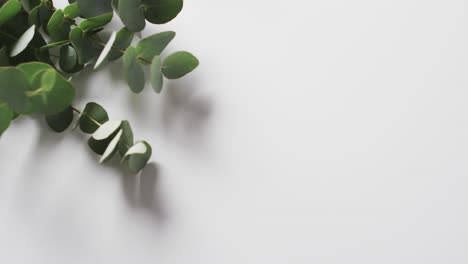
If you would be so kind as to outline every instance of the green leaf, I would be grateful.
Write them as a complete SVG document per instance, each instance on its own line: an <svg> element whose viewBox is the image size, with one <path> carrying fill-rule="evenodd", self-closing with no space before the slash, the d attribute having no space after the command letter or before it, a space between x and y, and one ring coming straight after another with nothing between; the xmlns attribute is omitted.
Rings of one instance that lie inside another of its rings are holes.
<svg viewBox="0 0 468 264"><path fill-rule="evenodd" d="M55 47L66 44L70 42L69 40L64 40L62 41L56 42L45 45L41 47L40 46L40 51L44 51L52 48Z"/></svg>
<svg viewBox="0 0 468 264"><path fill-rule="evenodd" d="M134 32L130 31L125 27L120 30L117 33L115 41L113 45L114 47L119 49L122 50L126 50L130 45L132 41L134 36ZM116 60L122 56L123 56L123 53L115 50L111 50L106 58L110 61Z"/></svg>
<svg viewBox="0 0 468 264"><path fill-rule="evenodd" d="M141 92L144 88L145 82L144 73L141 66L137 61L136 52L134 47L130 46L126 51L124 55L124 70L126 79L129 86L131 90L135 93Z"/></svg>
<svg viewBox="0 0 468 264"><path fill-rule="evenodd" d="M74 98L76 93L75 89L72 84L65 79L53 69L45 71L36 77L33 85L36 89L35 90L26 92L26 95L30 97L38 112L48 115L53 115L62 111L70 105Z"/></svg>
<svg viewBox="0 0 468 264"><path fill-rule="evenodd" d="M65 17L70 19L74 19L80 15L80 10L78 6L78 3L73 3L64 8L64 13Z"/></svg>
<svg viewBox="0 0 468 264"><path fill-rule="evenodd" d="M54 115L50 115L46 116L46 121L50 128L55 131L55 132L60 133L64 131L69 127L73 120L73 110L69 107L66 108L66 109L59 113Z"/></svg>
<svg viewBox="0 0 468 264"><path fill-rule="evenodd" d="M14 111L4 102L1 102L0 100L0 135L8 128L10 124L13 119L14 115Z"/></svg>
<svg viewBox="0 0 468 264"><path fill-rule="evenodd" d="M16 56L24 50L29 44L33 38L35 33L35 25L32 25L29 29L24 32L21 36L15 43L10 53L10 57L12 57Z"/></svg>
<svg viewBox="0 0 468 264"><path fill-rule="evenodd" d="M199 64L198 59L188 52L180 51L170 55L164 60L162 68L163 73L166 78L171 79L176 79L182 77L195 69Z"/></svg>
<svg viewBox="0 0 468 264"><path fill-rule="evenodd" d="M162 24L166 23L170 21L178 15L181 10L183 6L183 0L143 0L143 4L145 5L145 17L150 23L157 24Z"/></svg>
<svg viewBox="0 0 468 264"><path fill-rule="evenodd" d="M39 62L27 62L29 63L24 63L17 66L17 69L21 70L24 74L29 85L28 90L34 90L35 87L33 87L35 81L37 76L47 70L54 69L53 67L48 64Z"/></svg>
<svg viewBox="0 0 468 264"><path fill-rule="evenodd" d="M98 140L103 140L109 137L116 131L119 129L122 123L122 121L120 120L111 120L102 124L92 135L93 139Z"/></svg>
<svg viewBox="0 0 468 264"><path fill-rule="evenodd" d="M101 15L107 13L112 12L111 0L77 0L78 5L82 15L85 17L93 17Z"/></svg>
<svg viewBox="0 0 468 264"><path fill-rule="evenodd" d="M172 40L175 36L175 32L171 31L166 31L168 32L163 32L150 36L139 41L139 42L136 46L136 50L137 56L146 60L147 61L152 61L153 57L161 54L162 52ZM144 64L149 64L146 62L141 62Z"/></svg>
<svg viewBox="0 0 468 264"><path fill-rule="evenodd" d="M119 0L118 6L119 10L119 15L124 25L130 30L134 32L138 32L144 29L145 23L144 13L141 7L141 0Z"/></svg>
<svg viewBox="0 0 468 264"><path fill-rule="evenodd" d="M28 89L28 84L25 76L23 72L15 68L0 68L0 100L5 101L15 112L22 113L27 111L31 108L31 103L25 94Z"/></svg>
<svg viewBox="0 0 468 264"><path fill-rule="evenodd" d="M130 125L128 121L124 120L126 121L122 121L121 128L123 132L119 144L118 143L119 154L123 157L124 155L133 144L133 132Z"/></svg>
<svg viewBox="0 0 468 264"><path fill-rule="evenodd" d="M47 29L52 41L56 42L60 41L67 40L70 32L70 25L71 25L69 21L65 19L64 13L62 9L57 9L53 14L49 21L47 25Z"/></svg>
<svg viewBox="0 0 468 264"><path fill-rule="evenodd" d="M47 25L51 17L55 11L53 8L48 5L44 3L40 6L38 14L39 16L39 22L43 27L47 34Z"/></svg>
<svg viewBox="0 0 468 264"><path fill-rule="evenodd" d="M162 66L160 56L155 56L152 61L151 68L151 84L153 88L156 93L160 93L163 87L163 76L161 68Z"/></svg>
<svg viewBox="0 0 468 264"><path fill-rule="evenodd" d="M0 49L0 67L8 66L11 65L9 59L7 48L8 47L4 46Z"/></svg>
<svg viewBox="0 0 468 264"><path fill-rule="evenodd" d="M84 109L80 115L79 120L80 129L85 133L86 133L90 134L95 132L99 127L96 123L102 124L108 121L109 119L108 115L104 108L98 104L93 102L87 103ZM94 120L95 122L92 121Z"/></svg>
<svg viewBox="0 0 468 264"><path fill-rule="evenodd" d="M108 13L100 15L95 17L91 17L84 20L79 24L79 26L82 30L86 32L94 29L102 27L107 24L112 20L113 15L112 11L111 13Z"/></svg>
<svg viewBox="0 0 468 264"><path fill-rule="evenodd" d="M35 7L29 12L28 21L29 25L36 25L36 27L39 27L41 24L40 16L39 15L39 11L41 7L41 5Z"/></svg>
<svg viewBox="0 0 468 264"><path fill-rule="evenodd" d="M83 65L79 64L78 59L78 57L75 49L70 45L65 45L67 46L62 46L60 50L59 65L61 69L65 72L70 73L74 73L80 71L83 67Z"/></svg>
<svg viewBox="0 0 468 264"><path fill-rule="evenodd" d="M97 60L96 65L95 63L94 69L96 69L100 67L105 60L114 44L116 37L116 32L114 31L111 35L109 39L101 53Z"/></svg>
<svg viewBox="0 0 468 264"><path fill-rule="evenodd" d="M112 140L107 147L100 160L99 163L102 163L108 160L114 155L117 150L117 146L121 138L122 134L122 129L120 129L118 133L114 136Z"/></svg>
<svg viewBox="0 0 468 264"><path fill-rule="evenodd" d="M41 4L41 1L39 0L20 0L25 11L29 12L33 9Z"/></svg>
<svg viewBox="0 0 468 264"><path fill-rule="evenodd" d="M84 64L92 60L95 55L95 49L94 44L90 38L86 36L86 34L80 27L76 27L72 29L70 33L69 38L76 51L78 56L79 64Z"/></svg>
<svg viewBox="0 0 468 264"><path fill-rule="evenodd" d="M16 0L10 0L7 2L1 7L0 12L0 25L2 25L6 22L12 18L16 16L21 9L22 6L21 3Z"/></svg>
<svg viewBox="0 0 468 264"><path fill-rule="evenodd" d="M145 141L142 141L138 142L128 150L123 159L124 160L128 158L128 165L131 172L136 173L137 173L145 167L151 156L152 152L151 146L146 142Z"/></svg>
<svg viewBox="0 0 468 264"><path fill-rule="evenodd" d="M111 137L108 138L104 140L99 140L101 141L96 140L91 137L90 137L88 141L88 145L92 151L99 155L103 155L107 147L113 138Z"/></svg>

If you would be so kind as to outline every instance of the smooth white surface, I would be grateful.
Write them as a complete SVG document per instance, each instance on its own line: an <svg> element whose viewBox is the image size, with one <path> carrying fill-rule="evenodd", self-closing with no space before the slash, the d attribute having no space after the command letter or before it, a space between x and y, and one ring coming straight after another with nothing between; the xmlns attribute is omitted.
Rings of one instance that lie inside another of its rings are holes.
<svg viewBox="0 0 468 264"><path fill-rule="evenodd" d="M468 95L468 2L463 0L329 1L249 1L187 0L183 11L177 19L164 26L148 25L142 36L173 29L178 34L163 56L178 50L189 50L201 60L200 68L181 80L167 81L160 96L153 92L148 81L144 93L133 95L123 81L122 60L104 66L94 74L91 66L73 79L79 90L78 107L92 100L100 103L109 111L111 119L130 119L137 140L146 139L153 147L152 164L137 178L120 171L117 157L107 165L97 164L99 159L87 149L85 136L78 130L58 135L51 133L40 118L20 118L0 140L0 263L175 263L179 264L336 263L378 264L385 263L439 263L464 264L468 262Z"/></svg>

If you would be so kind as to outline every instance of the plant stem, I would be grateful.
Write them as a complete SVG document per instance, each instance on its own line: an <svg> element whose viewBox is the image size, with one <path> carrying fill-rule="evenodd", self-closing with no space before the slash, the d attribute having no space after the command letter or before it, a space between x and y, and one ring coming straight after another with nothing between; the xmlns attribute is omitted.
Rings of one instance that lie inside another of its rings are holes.
<svg viewBox="0 0 468 264"><path fill-rule="evenodd" d="M100 127L101 126L103 125L101 124L94 119L90 117L90 116L84 113L83 112L84 117L85 116L95 124ZM81 114L83 113L82 112L71 105L68 107L77 113L80 114ZM129 148L131 147L126 144L123 145L128 149L126 150L131 149Z"/></svg>
<svg viewBox="0 0 468 264"><path fill-rule="evenodd" d="M18 40L18 38L12 35L1 30L0 29L0 34L2 34L14 40Z"/></svg>
<svg viewBox="0 0 468 264"><path fill-rule="evenodd" d="M93 40L99 45L105 48L106 44L100 41L93 36L91 35L86 35ZM125 52L124 50L117 48L113 46L111 46L111 50L112 49L121 53L124 54ZM145 59L139 56L136 58L139 59L149 64L152 64L152 62Z"/></svg>
<svg viewBox="0 0 468 264"><path fill-rule="evenodd" d="M79 114L81 114L85 116L91 121L95 124L100 127L103 124L101 124L91 117L85 113L83 113L74 107L70 105L69 108L71 109Z"/></svg>
<svg viewBox="0 0 468 264"><path fill-rule="evenodd" d="M103 47L105 47L106 44L93 37L92 35L86 34L87 36L93 40L98 44ZM116 47L112 46L111 45L111 49L112 49L119 52L123 54L125 53L125 51ZM152 62L145 59L139 56L136 58L138 59L145 62L149 64L152 64ZM48 5L55 11L56 9L53 5L52 3L47 0L47 1L44 2ZM75 21L65 16L65 19L69 20L74 26L78 26Z"/></svg>

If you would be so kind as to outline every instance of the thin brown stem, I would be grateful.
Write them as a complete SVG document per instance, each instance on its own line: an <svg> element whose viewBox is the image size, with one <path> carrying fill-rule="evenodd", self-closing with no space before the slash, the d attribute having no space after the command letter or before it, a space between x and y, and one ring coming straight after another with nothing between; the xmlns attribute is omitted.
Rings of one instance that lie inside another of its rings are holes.
<svg viewBox="0 0 468 264"><path fill-rule="evenodd" d="M74 107L70 105L69 108L78 113L79 114L81 114L87 118L95 124L100 127L102 124L98 122L94 119L85 113L83 113Z"/></svg>
<svg viewBox="0 0 468 264"><path fill-rule="evenodd" d="M14 40L18 40L18 38L10 34L0 30L0 34L2 34Z"/></svg>

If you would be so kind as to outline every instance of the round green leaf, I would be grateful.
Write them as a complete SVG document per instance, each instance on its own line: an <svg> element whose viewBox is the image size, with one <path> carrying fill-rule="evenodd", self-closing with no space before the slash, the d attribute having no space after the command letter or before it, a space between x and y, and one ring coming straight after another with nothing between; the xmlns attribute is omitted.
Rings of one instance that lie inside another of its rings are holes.
<svg viewBox="0 0 468 264"><path fill-rule="evenodd" d="M33 91L29 91L26 93L31 99L34 105L38 111L46 115L53 115L62 111L70 105L74 98L76 91L72 84L65 79L53 69L45 71L35 78L34 85L37 89Z"/></svg>
<svg viewBox="0 0 468 264"><path fill-rule="evenodd" d="M119 153L121 156L125 156L124 155L133 144L133 132L130 125L128 121L124 120L126 121L122 121L121 127L123 134L122 132L122 136L118 145Z"/></svg>
<svg viewBox="0 0 468 264"><path fill-rule="evenodd" d="M129 30L125 27L120 30L117 33L115 41L113 45L114 47L119 49L122 50L126 50L130 45L132 41L135 33ZM123 56L123 53L115 50L111 50L106 58L110 61L116 60L122 56Z"/></svg>
<svg viewBox="0 0 468 264"><path fill-rule="evenodd" d="M144 29L145 25L145 20L144 13L141 7L141 0L119 0L118 6L119 10L119 15L124 25L130 30L134 32L138 32Z"/></svg>
<svg viewBox="0 0 468 264"><path fill-rule="evenodd" d="M54 47L55 47L65 44L69 43L70 42L67 38L67 40L59 41L60 42L55 42L45 45L41 47L40 46L40 51L42 51L50 49Z"/></svg>
<svg viewBox="0 0 468 264"><path fill-rule="evenodd" d="M64 131L69 127L73 120L73 111L71 108L67 107L66 109L59 113L54 115L50 115L46 116L46 121L50 128L56 132L60 133Z"/></svg>
<svg viewBox="0 0 468 264"><path fill-rule="evenodd" d="M141 66L137 61L136 53L134 47L130 46L126 51L124 55L124 70L126 79L129 86L131 90L135 93L141 92L144 88L145 82L144 73Z"/></svg>
<svg viewBox="0 0 468 264"><path fill-rule="evenodd" d="M25 94L28 89L28 85L25 74L21 71L15 68L0 68L0 99L8 104L15 112L22 113L27 111L30 109L31 105L30 101Z"/></svg>
<svg viewBox="0 0 468 264"><path fill-rule="evenodd" d="M39 11L41 6L40 5L35 7L29 12L28 21L29 25L36 25L36 27L39 27L40 25Z"/></svg>
<svg viewBox="0 0 468 264"><path fill-rule="evenodd" d="M80 128L84 133L88 133L90 134L95 132L99 127L96 123L102 124L108 121L109 119L108 115L104 108L98 104L93 102L91 102L87 104L86 105L79 117L79 122ZM92 121L94 120L95 122Z"/></svg>
<svg viewBox="0 0 468 264"><path fill-rule="evenodd" d="M28 30L27 29L16 42L13 47L10 53L10 57L12 57L16 56L24 50L29 44L33 38L35 33L35 25L32 25Z"/></svg>
<svg viewBox="0 0 468 264"><path fill-rule="evenodd" d="M61 46L60 52L59 65L61 69L65 72L70 73L74 73L80 71L83 67L83 65L79 64L78 59L78 57L75 49L71 45Z"/></svg>
<svg viewBox="0 0 468 264"><path fill-rule="evenodd" d="M0 12L0 25L2 25L6 22L12 18L16 16L21 9L22 6L21 3L16 0L9 0L1 7Z"/></svg>
<svg viewBox="0 0 468 264"><path fill-rule="evenodd" d="M68 40L69 35L70 31L70 23L67 19L66 21L63 10L59 9L57 9L53 14L49 21L47 25L47 29L50 37L51 37L52 41L56 42L66 40Z"/></svg>
<svg viewBox="0 0 468 264"><path fill-rule="evenodd" d="M95 55L95 47L93 41L89 38L87 37L85 32L79 27L74 27L71 31L69 35L69 38L76 51L78 56L79 64L84 64L92 60Z"/></svg>
<svg viewBox="0 0 468 264"><path fill-rule="evenodd" d="M40 5L39 12L39 21L41 25L42 25L46 32L47 34L47 26L48 22L55 11L53 8L48 5L44 3Z"/></svg>
<svg viewBox="0 0 468 264"><path fill-rule="evenodd" d="M128 156L128 166L131 172L136 173L137 173L145 167L151 156L152 152L151 146L146 142L142 141L137 143L128 150L124 157L125 160Z"/></svg>
<svg viewBox="0 0 468 264"><path fill-rule="evenodd" d="M45 63L37 62L27 62L29 63L24 63L17 66L17 68L23 72L29 85L29 89L27 90L34 90L39 87L33 87L34 83L35 80L37 76L47 70L54 69L51 65Z"/></svg>
<svg viewBox="0 0 468 264"><path fill-rule="evenodd" d="M136 50L137 56L146 60L147 61L151 61L155 55L160 55L170 42L175 36L175 32L171 31L162 32L145 38L139 41L136 46ZM144 61L140 61L144 64L148 64Z"/></svg>
<svg viewBox="0 0 468 264"><path fill-rule="evenodd" d="M163 85L163 76L161 68L162 66L160 56L155 56L152 61L151 68L151 83L153 88L156 93L160 93L162 89Z"/></svg>
<svg viewBox="0 0 468 264"><path fill-rule="evenodd" d="M73 3L64 8L64 13L65 17L70 19L74 19L80 15L80 10L78 6L78 3Z"/></svg>
<svg viewBox="0 0 468 264"><path fill-rule="evenodd" d="M102 27L107 24L112 20L113 15L112 11L111 13L108 13L100 15L95 17L91 17L84 20L79 24L79 26L82 30L86 32L94 29Z"/></svg>
<svg viewBox="0 0 468 264"><path fill-rule="evenodd" d="M150 23L157 24L162 24L166 23L170 21L178 15L181 10L183 6L183 0L143 0L143 4L145 5L145 17Z"/></svg>
<svg viewBox="0 0 468 264"><path fill-rule="evenodd" d="M4 46L0 49L0 67L9 66L10 64L7 48L8 47Z"/></svg>
<svg viewBox="0 0 468 264"><path fill-rule="evenodd" d="M198 59L188 52L182 51L171 54L163 61L162 70L165 77L169 79L176 79L182 77L187 74L194 70L199 64Z"/></svg>
<svg viewBox="0 0 468 264"><path fill-rule="evenodd" d="M1 102L0 100L0 135L8 128L14 116L14 112L5 102Z"/></svg>
<svg viewBox="0 0 468 264"><path fill-rule="evenodd" d="M118 133L114 136L112 140L107 147L100 160L99 163L102 163L108 160L114 155L117 150L117 146L121 138L122 134L122 129L120 129Z"/></svg>
<svg viewBox="0 0 468 264"><path fill-rule="evenodd" d="M82 15L85 17L93 17L112 12L111 0L77 0L78 5Z"/></svg>
<svg viewBox="0 0 468 264"><path fill-rule="evenodd" d="M101 125L93 134L92 137L96 140L103 140L109 137L116 131L120 128L122 121L120 120L110 120Z"/></svg>
<svg viewBox="0 0 468 264"><path fill-rule="evenodd" d="M41 1L39 0L20 0L25 11L29 12L33 9L41 4Z"/></svg>
<svg viewBox="0 0 468 264"><path fill-rule="evenodd" d="M109 144L112 140L114 138L110 137L104 140L99 140L101 141L96 140L91 137L90 137L88 141L88 145L92 151L99 155L103 155Z"/></svg>
<svg viewBox="0 0 468 264"><path fill-rule="evenodd" d="M109 39L101 53L97 60L96 65L95 63L94 69L96 69L100 67L108 55L116 39L116 32L114 31L111 35Z"/></svg>

